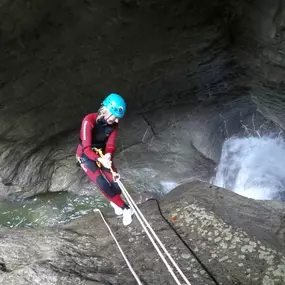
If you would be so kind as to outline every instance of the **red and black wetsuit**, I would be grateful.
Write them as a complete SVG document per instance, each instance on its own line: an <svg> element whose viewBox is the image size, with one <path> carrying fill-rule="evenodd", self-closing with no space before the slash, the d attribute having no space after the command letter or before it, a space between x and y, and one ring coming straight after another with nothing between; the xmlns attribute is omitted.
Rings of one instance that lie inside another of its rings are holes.
<svg viewBox="0 0 285 285"><path fill-rule="evenodd" d="M102 166L99 168L96 163L96 159L100 157L97 153L92 150L92 147L101 148L104 153L109 153L113 154L115 151L115 142L117 134L118 124L109 125L109 124L96 121L97 113L92 113L83 118L80 134L80 143L77 148L77 157L80 158L82 168L86 173L91 180L95 183L102 192L109 200L113 202L121 208L123 208L126 206L124 202L120 196L121 191L117 184L113 180L112 174L111 174L109 169L105 168Z"/></svg>

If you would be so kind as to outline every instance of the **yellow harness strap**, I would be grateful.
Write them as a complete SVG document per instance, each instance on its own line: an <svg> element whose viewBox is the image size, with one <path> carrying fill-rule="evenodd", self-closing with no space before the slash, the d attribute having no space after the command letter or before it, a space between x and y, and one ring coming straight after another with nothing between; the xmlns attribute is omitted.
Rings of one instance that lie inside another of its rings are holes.
<svg viewBox="0 0 285 285"><path fill-rule="evenodd" d="M102 149L99 149L94 147L94 148L91 149L93 150L99 154L101 156L99 157L104 157L104 155ZM113 176L118 174L112 169L112 168L111 166L110 171ZM101 164L98 162L96 161L97 164L100 168ZM100 167L98 164L99 163L100 165Z"/></svg>
<svg viewBox="0 0 285 285"><path fill-rule="evenodd" d="M94 147L93 146L92 150L97 153L99 153L100 157L103 157L104 156L102 150ZM80 164L82 163L80 159L76 153L76 159L79 163ZM96 160L96 163L99 168L101 168L101 163Z"/></svg>

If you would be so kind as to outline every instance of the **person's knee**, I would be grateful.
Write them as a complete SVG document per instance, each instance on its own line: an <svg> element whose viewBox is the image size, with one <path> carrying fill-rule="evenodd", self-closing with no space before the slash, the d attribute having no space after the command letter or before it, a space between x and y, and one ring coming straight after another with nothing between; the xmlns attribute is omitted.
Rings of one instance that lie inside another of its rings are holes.
<svg viewBox="0 0 285 285"><path fill-rule="evenodd" d="M96 183L102 191L104 191L108 196L112 198L117 194L113 189L112 185L110 185L102 175L101 175L96 178Z"/></svg>

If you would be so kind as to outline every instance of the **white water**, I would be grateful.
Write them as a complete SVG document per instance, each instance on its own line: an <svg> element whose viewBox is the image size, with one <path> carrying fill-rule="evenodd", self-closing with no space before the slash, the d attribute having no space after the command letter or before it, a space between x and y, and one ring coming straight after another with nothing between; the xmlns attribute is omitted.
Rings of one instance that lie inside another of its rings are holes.
<svg viewBox="0 0 285 285"><path fill-rule="evenodd" d="M214 183L216 185L233 191L239 194L250 198L262 200L279 199L285 201L285 144L284 140L280 138L266 137L259 138L253 137L247 138L232 138L226 141L223 146L221 158Z"/></svg>

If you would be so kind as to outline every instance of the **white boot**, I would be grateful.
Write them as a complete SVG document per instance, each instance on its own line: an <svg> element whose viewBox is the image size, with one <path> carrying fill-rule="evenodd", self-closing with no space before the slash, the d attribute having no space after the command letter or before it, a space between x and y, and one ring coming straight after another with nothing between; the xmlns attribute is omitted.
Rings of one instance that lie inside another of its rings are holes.
<svg viewBox="0 0 285 285"><path fill-rule="evenodd" d="M125 226L129 225L132 221L132 216L134 213L132 209L130 208L128 209L124 209L123 212L123 223Z"/></svg>
<svg viewBox="0 0 285 285"><path fill-rule="evenodd" d="M123 215L123 209L121 208L111 201L110 204L113 208L115 212L115 214L119 216L122 215Z"/></svg>

